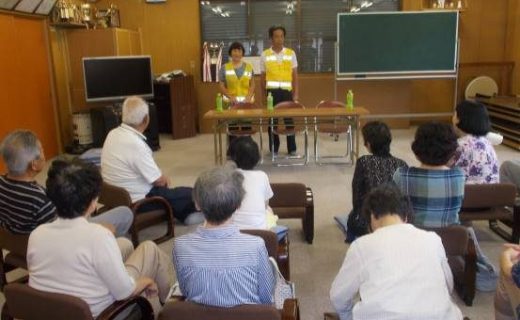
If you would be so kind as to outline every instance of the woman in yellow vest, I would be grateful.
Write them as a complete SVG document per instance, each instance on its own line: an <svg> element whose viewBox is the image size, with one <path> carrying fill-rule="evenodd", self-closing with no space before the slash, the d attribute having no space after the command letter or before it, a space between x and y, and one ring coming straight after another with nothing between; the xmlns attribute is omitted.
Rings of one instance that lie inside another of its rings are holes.
<svg viewBox="0 0 520 320"><path fill-rule="evenodd" d="M241 102L253 102L254 92L255 86L253 76L253 69L251 64L242 61L242 58L245 52L243 45L238 42L233 42L230 46L228 51L230 60L221 70L220 77L220 90L225 100L229 101L230 105Z"/></svg>

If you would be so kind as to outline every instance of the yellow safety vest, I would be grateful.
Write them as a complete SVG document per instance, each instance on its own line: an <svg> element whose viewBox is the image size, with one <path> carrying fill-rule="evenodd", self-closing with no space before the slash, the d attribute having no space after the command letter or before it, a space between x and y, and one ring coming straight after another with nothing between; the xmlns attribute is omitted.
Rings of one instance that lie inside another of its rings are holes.
<svg viewBox="0 0 520 320"><path fill-rule="evenodd" d="M278 61L276 54L271 48L264 51L265 59L266 81L266 85L267 89L283 89L291 91L292 89L292 73L293 69L292 60L293 50L286 48L282 48L282 60Z"/></svg>
<svg viewBox="0 0 520 320"><path fill-rule="evenodd" d="M238 102L244 101L248 94L251 77L253 76L253 69L251 64L245 62L245 68L244 72L240 78L238 78L235 72L232 62L230 62L225 64L225 70L226 86L229 93L236 96Z"/></svg>

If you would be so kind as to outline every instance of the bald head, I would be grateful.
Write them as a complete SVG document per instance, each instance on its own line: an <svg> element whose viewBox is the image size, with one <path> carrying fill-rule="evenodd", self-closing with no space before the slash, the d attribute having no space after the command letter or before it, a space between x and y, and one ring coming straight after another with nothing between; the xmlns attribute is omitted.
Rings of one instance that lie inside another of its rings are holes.
<svg viewBox="0 0 520 320"><path fill-rule="evenodd" d="M148 121L149 108L147 103L143 99L139 97L134 96L126 99L123 104L122 115L122 121L123 123L133 127L137 127Z"/></svg>

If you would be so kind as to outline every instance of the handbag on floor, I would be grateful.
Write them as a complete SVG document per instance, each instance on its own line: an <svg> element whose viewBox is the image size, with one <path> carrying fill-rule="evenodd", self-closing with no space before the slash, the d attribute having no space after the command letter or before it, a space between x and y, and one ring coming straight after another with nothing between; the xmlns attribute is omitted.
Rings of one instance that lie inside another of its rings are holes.
<svg viewBox="0 0 520 320"><path fill-rule="evenodd" d="M294 283L285 279L281 273L279 269L276 261L273 257L269 257L270 262L272 267L273 273L275 276L276 282L273 297L274 295L274 302L277 309L283 309L283 304L286 299L292 299L296 298L295 293L295 287Z"/></svg>

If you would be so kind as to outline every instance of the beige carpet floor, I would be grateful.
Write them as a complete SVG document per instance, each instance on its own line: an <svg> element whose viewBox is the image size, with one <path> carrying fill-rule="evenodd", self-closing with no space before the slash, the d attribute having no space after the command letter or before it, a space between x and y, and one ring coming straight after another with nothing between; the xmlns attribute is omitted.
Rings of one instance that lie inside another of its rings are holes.
<svg viewBox="0 0 520 320"><path fill-rule="evenodd" d="M271 182L301 182L313 188L315 200L315 239L312 246L304 242L300 223L296 220L281 220L290 227L291 276L296 285L296 292L299 300L303 320L322 319L324 312L333 310L328 297L330 286L343 260L348 247L344 242L343 235L333 220L334 216L347 213L351 208L351 180L355 168L348 165L316 165L312 160L308 166L292 167L272 167L268 159L259 167L268 174ZM207 133L190 139L173 140L167 135L161 136L161 150L155 153L156 160L166 175L170 176L173 186L192 186L199 173L214 166L213 155L213 137ZM474 320L486 320L493 319L493 293L477 292L473 306L467 308L455 293L453 298L460 307L464 315ZM415 128L405 130L393 130L394 141L392 145L392 153L406 161L410 165L418 164L409 148ZM476 229L479 242L488 256L497 264L503 240L490 232L485 223L477 223ZM320 136L322 154L329 153L340 153L344 151L345 141L342 136L338 142L327 135ZM504 146L497 146L496 151L501 162L509 159L518 158L520 153ZM175 229L176 235L181 235L191 231L194 227L178 225ZM171 255L173 239L159 246ZM161 232L162 227L145 230L145 237ZM298 138L299 153L303 151L303 138ZM39 182L45 182L45 172L38 177ZM285 152L285 139L282 139L281 154ZM0 293L0 304L5 298ZM267 156L267 146L264 145L264 152ZM361 146L360 150L365 154L366 150ZM268 141L265 135L264 142Z"/></svg>

